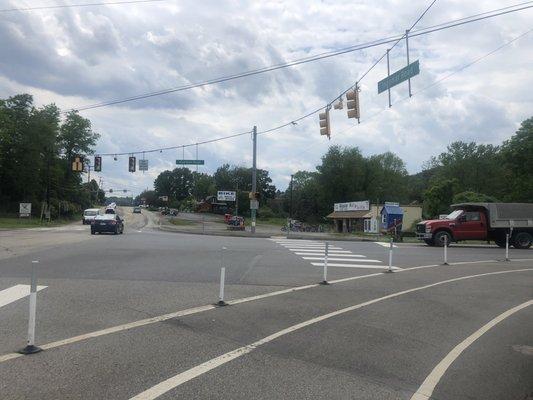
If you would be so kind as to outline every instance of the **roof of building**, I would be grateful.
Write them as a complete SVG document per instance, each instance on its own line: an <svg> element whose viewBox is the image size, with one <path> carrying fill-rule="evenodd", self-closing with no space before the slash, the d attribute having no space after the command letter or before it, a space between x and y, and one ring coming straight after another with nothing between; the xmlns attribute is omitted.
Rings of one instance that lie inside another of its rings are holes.
<svg viewBox="0 0 533 400"><path fill-rule="evenodd" d="M401 207L397 206L385 205L382 210L382 213L384 209L387 213L387 214L402 215L404 214L403 210Z"/></svg>
<svg viewBox="0 0 533 400"><path fill-rule="evenodd" d="M335 211L327 216L327 218L347 218L352 219L369 218L373 215L372 214L369 210L365 210L361 211Z"/></svg>

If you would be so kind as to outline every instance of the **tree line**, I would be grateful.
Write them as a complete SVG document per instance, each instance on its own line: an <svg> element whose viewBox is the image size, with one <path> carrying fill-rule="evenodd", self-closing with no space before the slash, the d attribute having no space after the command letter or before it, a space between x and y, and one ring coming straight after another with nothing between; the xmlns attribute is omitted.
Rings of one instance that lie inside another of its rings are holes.
<svg viewBox="0 0 533 400"><path fill-rule="evenodd" d="M265 217L289 217L309 222L323 222L325 216L332 212L334 203L362 200L369 200L373 203L382 203L386 201L422 205L424 217L431 218L450 211L450 205L454 203L479 201L490 202L531 202L533 198L533 117L523 121L517 132L499 146L460 141L453 142L440 155L430 158L424 165L420 173L408 175L404 161L392 152L365 157L358 147L331 146L321 160L315 171L299 171L293 174L290 186L283 192L276 189L266 170L258 170L258 189L261 194L261 207L258 215ZM210 195L216 195L217 190L239 190L239 211L246 214L249 210L248 193L251 189L251 169L224 164L212 175L194 172L186 168L179 168L161 173L154 182L154 190L141 194L136 201L143 197L157 202L158 195L169 196L171 204L176 207L192 208L193 203Z"/></svg>
<svg viewBox="0 0 533 400"><path fill-rule="evenodd" d="M74 155L86 155L93 154L93 148L100 136L91 129L91 122L74 111L62 115L60 110L54 103L40 107L34 106L32 96L28 94L22 94L0 100L0 214L10 214L18 212L19 201L32 203L32 214L37 215L45 208L49 209L52 217L65 216L72 216L78 213L84 208L103 203L105 195L94 180L83 184L81 174L71 170L71 162Z"/></svg>

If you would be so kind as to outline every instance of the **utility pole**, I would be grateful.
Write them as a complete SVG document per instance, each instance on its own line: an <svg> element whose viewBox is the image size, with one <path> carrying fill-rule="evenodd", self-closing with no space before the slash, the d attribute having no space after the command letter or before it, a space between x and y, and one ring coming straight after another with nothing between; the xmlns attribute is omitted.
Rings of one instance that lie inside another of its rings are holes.
<svg viewBox="0 0 533 400"><path fill-rule="evenodd" d="M239 202L238 198L239 194L239 183L237 179L236 185L236 189L235 206L235 215L238 216L238 206Z"/></svg>
<svg viewBox="0 0 533 400"><path fill-rule="evenodd" d="M293 203L293 174L291 174L290 189L290 203L289 218L292 219Z"/></svg>
<svg viewBox="0 0 533 400"><path fill-rule="evenodd" d="M257 190L257 173L256 169L257 153L257 128L255 125L253 128L253 155L252 178L252 193L256 194ZM256 214L257 210L254 208L252 208L251 211L252 226L251 227L251 233L255 235L256 227ZM254 200L253 203L256 203Z"/></svg>

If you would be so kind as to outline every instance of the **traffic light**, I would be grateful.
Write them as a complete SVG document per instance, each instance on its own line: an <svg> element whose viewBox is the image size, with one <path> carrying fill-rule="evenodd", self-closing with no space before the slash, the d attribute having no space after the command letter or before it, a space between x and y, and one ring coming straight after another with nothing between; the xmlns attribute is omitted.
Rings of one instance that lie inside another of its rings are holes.
<svg viewBox="0 0 533 400"><path fill-rule="evenodd" d="M99 172L101 171L102 163L102 158L99 156L95 156L94 159L94 170L95 172Z"/></svg>
<svg viewBox="0 0 533 400"><path fill-rule="evenodd" d="M331 135L330 126L329 107L328 105L325 112L319 114L320 132L321 135L326 135L330 140Z"/></svg>
<svg viewBox="0 0 533 400"><path fill-rule="evenodd" d="M130 156L129 159L129 172L133 172L132 173L136 171L136 157L132 156Z"/></svg>
<svg viewBox="0 0 533 400"><path fill-rule="evenodd" d="M346 94L347 102L347 112L348 118L355 118L360 119L359 91L357 85L356 88L348 91Z"/></svg>

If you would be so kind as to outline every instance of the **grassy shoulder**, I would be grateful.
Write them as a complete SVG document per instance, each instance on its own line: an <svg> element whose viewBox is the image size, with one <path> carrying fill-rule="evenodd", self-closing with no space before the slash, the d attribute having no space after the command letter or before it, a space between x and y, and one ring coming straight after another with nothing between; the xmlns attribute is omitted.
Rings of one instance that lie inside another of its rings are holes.
<svg viewBox="0 0 533 400"><path fill-rule="evenodd" d="M168 221L172 224L178 226L190 226L195 224L195 222L193 221L176 218L170 218Z"/></svg>
<svg viewBox="0 0 533 400"><path fill-rule="evenodd" d="M22 229L26 228L49 227L55 227L60 226L71 223L77 221L81 221L81 216L77 216L76 218L70 219L66 219L52 220L51 222L43 221L37 218L31 218L5 217L0 217L0 229Z"/></svg>
<svg viewBox="0 0 533 400"><path fill-rule="evenodd" d="M287 223L287 219L285 218L274 217L272 218L258 218L257 222L258 224L273 225L281 227L281 226L285 226Z"/></svg>

